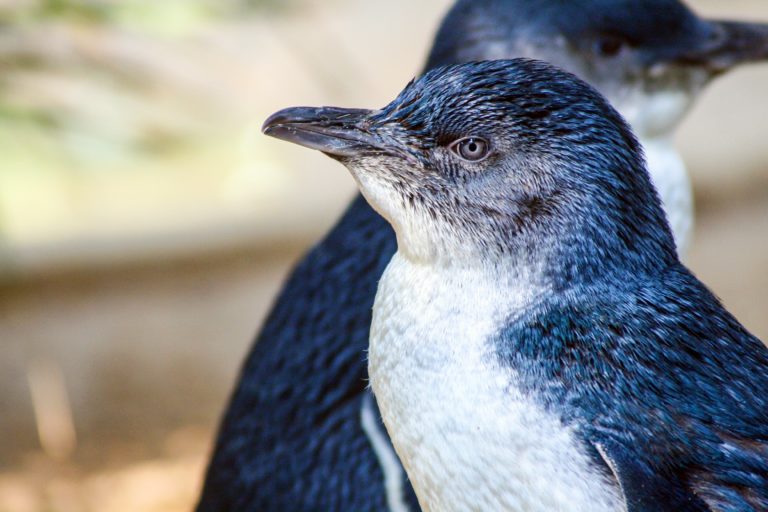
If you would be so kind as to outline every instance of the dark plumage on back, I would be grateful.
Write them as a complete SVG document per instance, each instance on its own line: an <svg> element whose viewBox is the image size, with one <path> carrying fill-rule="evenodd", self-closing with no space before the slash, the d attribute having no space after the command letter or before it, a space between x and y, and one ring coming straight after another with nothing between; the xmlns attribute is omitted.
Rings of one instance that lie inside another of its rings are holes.
<svg viewBox="0 0 768 512"><path fill-rule="evenodd" d="M632 273L578 290L578 294L554 297L539 304L522 318L515 319L499 332L500 361L515 368L524 368L523 379L529 389L545 389L548 405L562 411L565 422L580 424L580 435L593 448L596 461L605 457L612 463L630 504L630 511L720 510L754 512L768 509L768 402L763 390L768 389L768 355L762 343L744 329L707 289L683 267L677 263L650 278L637 279Z"/></svg>
<svg viewBox="0 0 768 512"><path fill-rule="evenodd" d="M349 208L340 223L294 269L245 363L240 382L225 416L198 510L202 511L361 510L388 510L382 468L361 426L361 409L364 398L368 395L365 353L377 280L395 249L395 239L390 227L359 196ZM406 487L411 510L419 510L410 487Z"/></svg>

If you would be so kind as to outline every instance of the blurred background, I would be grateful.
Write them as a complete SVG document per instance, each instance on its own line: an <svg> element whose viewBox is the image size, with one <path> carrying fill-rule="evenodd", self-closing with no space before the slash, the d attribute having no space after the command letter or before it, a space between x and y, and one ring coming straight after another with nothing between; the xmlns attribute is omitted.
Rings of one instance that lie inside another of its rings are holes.
<svg viewBox="0 0 768 512"><path fill-rule="evenodd" d="M450 0L0 0L0 511L180 511L192 508L215 429L252 337L291 263L331 225L354 192L345 169L319 154L260 136L260 123L274 110L296 104L383 107L420 68L435 29ZM711 85L679 132L678 144L694 177L698 224L688 263L752 332L768 340L768 65L740 69ZM768 6L764 0L696 0L689 3L705 15L768 20Z"/></svg>

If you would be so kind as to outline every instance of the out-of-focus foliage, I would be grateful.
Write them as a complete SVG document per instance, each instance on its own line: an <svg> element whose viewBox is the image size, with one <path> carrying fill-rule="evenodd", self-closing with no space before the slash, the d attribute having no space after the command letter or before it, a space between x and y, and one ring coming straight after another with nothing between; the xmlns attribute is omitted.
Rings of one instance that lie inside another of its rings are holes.
<svg viewBox="0 0 768 512"><path fill-rule="evenodd" d="M0 0L0 117L3 122L28 122L49 128L62 128L62 115L71 114L46 103L44 96L38 104L18 99L14 89L19 83L18 75L47 72L53 75L65 74L79 76L88 72L97 72L88 77L95 88L103 90L114 89L117 94L123 89L148 90L164 79L160 63L151 43L159 40L191 38L210 29L212 24L233 23L245 16L271 16L291 12L299 0Z"/></svg>
<svg viewBox="0 0 768 512"><path fill-rule="evenodd" d="M30 21L44 19L55 19L102 23L111 22L149 21L153 25L161 25L167 14L197 17L224 16L235 14L251 14L255 12L285 12L293 9L297 6L298 0L165 0L161 1L147 0L6 0L0 4L0 20L6 22Z"/></svg>
<svg viewBox="0 0 768 512"><path fill-rule="evenodd" d="M245 123L242 105L249 91L232 89L244 73L253 74L259 63L247 55L260 21L296 14L302 0L0 0L0 240L44 239L80 229L76 225L90 222L99 212L122 207L119 218L131 217L131 208L140 213L146 200L170 204L186 192L181 185L203 189L211 187L214 172L222 177L222 165L229 168ZM162 197L161 190L171 190L170 197ZM179 180L181 170L190 181ZM0 267L5 256L0 245ZM120 195L109 198L109 190Z"/></svg>

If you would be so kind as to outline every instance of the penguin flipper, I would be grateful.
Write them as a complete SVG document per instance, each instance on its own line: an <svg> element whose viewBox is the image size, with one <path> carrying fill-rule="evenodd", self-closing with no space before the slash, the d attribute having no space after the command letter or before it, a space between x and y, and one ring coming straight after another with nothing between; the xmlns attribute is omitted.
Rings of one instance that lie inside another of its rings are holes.
<svg viewBox="0 0 768 512"><path fill-rule="evenodd" d="M692 492L684 487L681 482L671 481L653 470L638 454L612 439L605 438L597 440L592 443L597 452L618 482L625 502L627 512L712 512L711 508Z"/></svg>

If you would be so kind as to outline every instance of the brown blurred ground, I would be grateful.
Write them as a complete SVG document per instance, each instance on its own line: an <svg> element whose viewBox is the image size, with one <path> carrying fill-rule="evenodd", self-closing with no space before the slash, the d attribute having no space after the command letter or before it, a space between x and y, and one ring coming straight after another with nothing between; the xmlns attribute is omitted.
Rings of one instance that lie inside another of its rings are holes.
<svg viewBox="0 0 768 512"><path fill-rule="evenodd" d="M27 206L16 197L6 198L5 225L0 218L0 270L0 419L0 511L187 511L194 500L215 425L249 343L291 263L330 225L353 192L345 171L321 156L256 136L254 126L277 108L294 104L382 105L418 70L434 27L449 1L410 2L340 1L303 3L295 11L261 14L250 19L220 21L191 36L143 38L128 29L121 31L121 56L145 44L159 60L156 67L172 61L163 83L179 81L190 96L182 107L171 106L161 121L132 116L137 134L160 125L160 133L190 132L193 144L164 159L127 160L111 166L137 168L103 187L86 178L76 184L74 208L56 202L54 188ZM699 216L689 265L755 334L768 340L768 192L768 66L745 69L721 79L708 90L681 130L679 141L694 178ZM768 18L768 7L758 0L722 3L713 0L693 2L702 12ZM63 422L44 451L36 429L41 421L32 404L31 389L38 389L38 405ZM39 102L54 75L21 74L26 95L16 101ZM64 24L56 26L62 39L104 36ZM35 176L28 186L47 190L54 174ZM66 415L71 414L77 439L70 453ZM66 391L62 417L57 386ZM382 45L395 27L400 36ZM158 186L150 179L160 174L167 179ZM112 155L117 143L99 151ZM173 187L184 187L185 195L174 195ZM74 97L90 91L72 87ZM185 111L200 102L202 110ZM106 165L100 156L93 167Z"/></svg>

